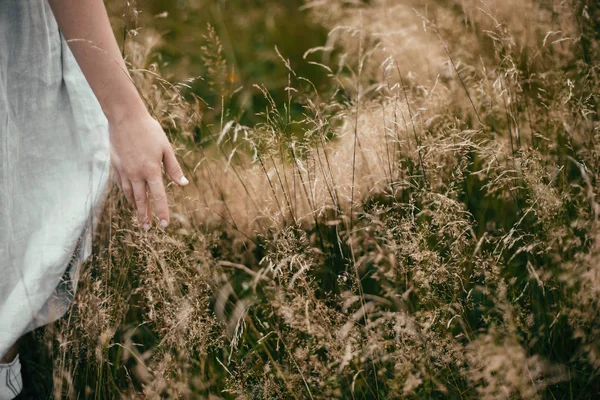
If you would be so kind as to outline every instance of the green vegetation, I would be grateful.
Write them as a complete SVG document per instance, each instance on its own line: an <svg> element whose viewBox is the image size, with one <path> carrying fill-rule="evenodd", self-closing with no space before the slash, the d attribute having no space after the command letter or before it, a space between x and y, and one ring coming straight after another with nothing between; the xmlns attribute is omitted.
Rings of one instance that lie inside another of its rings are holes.
<svg viewBox="0 0 600 400"><path fill-rule="evenodd" d="M116 36L122 38L125 32L129 32L128 40L132 40L131 34L133 30L143 36L149 29L160 35L160 41L153 59L161 66L161 75L173 82L185 81L190 87L182 93L188 97L192 93L201 97L206 103L204 110L208 115L204 119L219 121L221 111L227 112L230 117L246 125L253 125L258 122L257 113L265 109L267 103L261 91L253 85L263 85L272 93L276 104L285 104L285 88L288 84L288 72L274 50L276 46L281 53L291 60L292 66L300 75L308 79L323 91L328 89L329 80L322 69L304 61L303 56L308 49L323 45L327 38L327 29L312 21L307 12L301 12L302 0L202 1L192 0L176 1L164 0L134 3L112 0L109 4L113 19ZM301 114L301 107L293 107L293 116ZM214 40L215 36L219 38L219 56Z"/></svg>

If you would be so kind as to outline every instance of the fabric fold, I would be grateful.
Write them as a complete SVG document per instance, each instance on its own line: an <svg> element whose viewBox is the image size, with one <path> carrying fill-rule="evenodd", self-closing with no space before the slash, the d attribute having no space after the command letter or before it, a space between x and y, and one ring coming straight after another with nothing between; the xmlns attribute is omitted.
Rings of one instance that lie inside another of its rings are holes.
<svg viewBox="0 0 600 400"><path fill-rule="evenodd" d="M66 312L76 290L79 267L91 253L91 240L108 187L110 163L108 124L100 106L60 31L46 0L0 0L0 32L3 36L0 42L0 355L5 354L15 341L26 332L56 320Z"/></svg>

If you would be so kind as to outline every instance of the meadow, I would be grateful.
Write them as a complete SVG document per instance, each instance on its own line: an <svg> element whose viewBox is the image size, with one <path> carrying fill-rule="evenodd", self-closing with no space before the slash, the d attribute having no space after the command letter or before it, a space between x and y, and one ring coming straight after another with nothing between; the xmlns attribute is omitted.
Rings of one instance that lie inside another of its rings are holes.
<svg viewBox="0 0 600 400"><path fill-rule="evenodd" d="M600 206L596 193L600 188L600 132L599 117L600 5L594 0L363 0L133 1L109 0L107 4L135 83L170 138L191 183L185 190L168 185L173 221L166 231L141 229L118 187L114 183L99 221L92 257L83 267L76 299L68 314L56 324L28 335L24 344L24 368L29 381L27 399L592 399L600 397Z"/></svg>

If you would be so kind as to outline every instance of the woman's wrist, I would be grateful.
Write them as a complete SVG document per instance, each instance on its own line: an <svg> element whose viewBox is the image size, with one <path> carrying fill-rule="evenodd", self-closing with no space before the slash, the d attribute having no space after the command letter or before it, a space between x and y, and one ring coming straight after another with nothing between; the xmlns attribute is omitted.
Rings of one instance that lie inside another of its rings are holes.
<svg viewBox="0 0 600 400"><path fill-rule="evenodd" d="M111 101L109 106L105 107L103 105L103 111L109 123L109 125L114 126L118 125L124 121L130 119L137 119L147 117L149 114L143 102L140 99L136 101L132 100L123 102Z"/></svg>

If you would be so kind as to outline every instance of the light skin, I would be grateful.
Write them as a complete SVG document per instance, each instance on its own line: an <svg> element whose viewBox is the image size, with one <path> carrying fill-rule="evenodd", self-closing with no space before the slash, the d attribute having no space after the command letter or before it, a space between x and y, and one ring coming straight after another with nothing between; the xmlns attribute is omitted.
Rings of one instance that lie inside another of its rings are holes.
<svg viewBox="0 0 600 400"><path fill-rule="evenodd" d="M189 182L184 176L173 150L161 126L148 112L131 79L112 31L104 4L102 0L48 0L60 29L95 95L98 100L109 123L112 167L116 174L116 178L129 202L136 209L138 219L145 229L150 229L153 217L153 211L149 200L151 196L154 203L155 212L163 229L169 225L169 214L166 194L163 179L163 168L173 182L180 186L186 186ZM12 362L18 353L18 343L2 359L1 363Z"/></svg>
<svg viewBox="0 0 600 400"><path fill-rule="evenodd" d="M9 351L6 355L6 356L1 359L0 364L8 363L12 362L15 358L17 356L19 347L18 342L9 350Z"/></svg>
<svg viewBox="0 0 600 400"><path fill-rule="evenodd" d="M159 123L149 114L141 98L131 80L109 22L103 0L48 0L59 26L84 74L109 121L112 163L119 182L129 202L136 208L139 220L147 230L152 222L152 212L149 201L149 195L153 199L156 213L162 226L166 227L169 222L169 214L162 174L162 166L173 182L184 187L188 182L185 177L165 134Z"/></svg>

